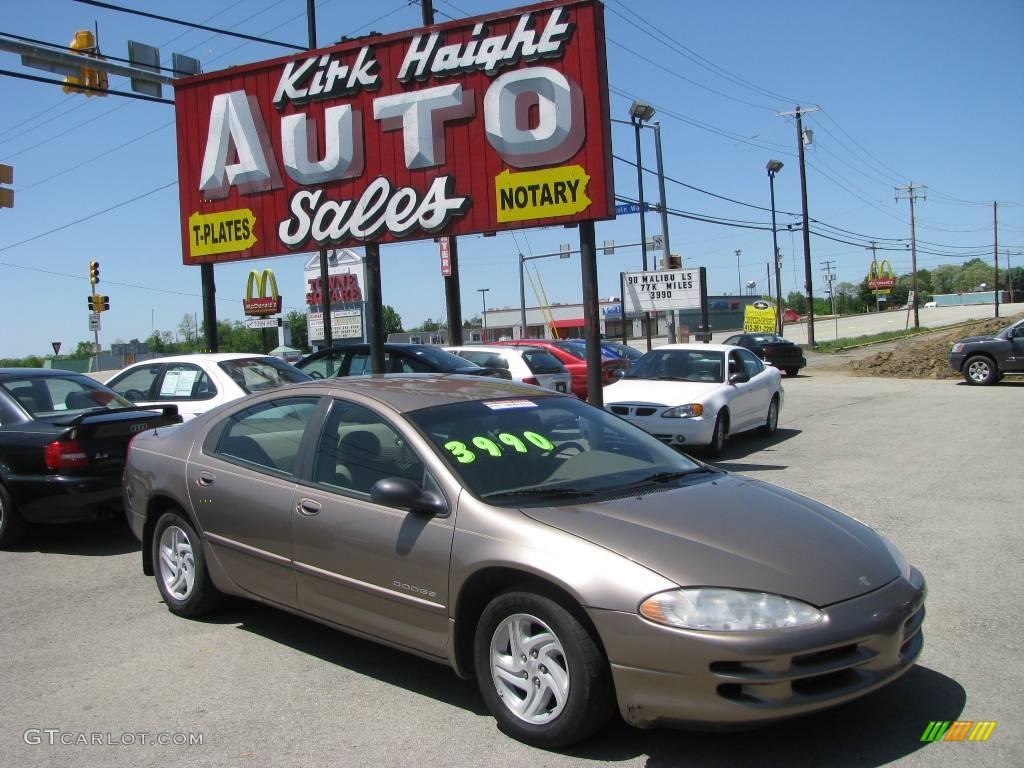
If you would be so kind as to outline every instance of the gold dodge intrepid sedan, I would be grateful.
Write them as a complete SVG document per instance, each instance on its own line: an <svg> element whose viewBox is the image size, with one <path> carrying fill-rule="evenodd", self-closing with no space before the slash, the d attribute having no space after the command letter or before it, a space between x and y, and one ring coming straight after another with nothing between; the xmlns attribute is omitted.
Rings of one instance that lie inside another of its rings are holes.
<svg viewBox="0 0 1024 768"><path fill-rule="evenodd" d="M142 543L142 563L173 613L191 618L213 611L228 594L254 599L451 666L462 677L476 676L483 699L505 733L535 746L560 747L585 738L604 725L616 709L627 722L642 727L675 723L744 725L799 715L854 699L890 682L909 669L921 652L925 580L888 541L857 521L797 494L697 463L616 416L565 395L480 377L418 375L354 378L294 385L226 404L185 424L140 435L131 443L123 485L128 520Z"/></svg>

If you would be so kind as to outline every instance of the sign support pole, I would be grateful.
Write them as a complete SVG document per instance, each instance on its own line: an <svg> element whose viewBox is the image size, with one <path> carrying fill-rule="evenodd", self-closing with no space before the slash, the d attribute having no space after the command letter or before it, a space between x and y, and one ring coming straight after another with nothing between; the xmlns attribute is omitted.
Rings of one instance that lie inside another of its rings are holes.
<svg viewBox="0 0 1024 768"><path fill-rule="evenodd" d="M602 356L600 344L599 306L595 225L593 221L585 221L579 223L584 320L586 340L586 351L588 402L597 407L603 407L602 376Z"/></svg>
<svg viewBox="0 0 1024 768"><path fill-rule="evenodd" d="M216 292L213 263L203 263L200 267L201 271L202 295L206 352L219 352L218 344L216 302L215 294Z"/></svg>
<svg viewBox="0 0 1024 768"><path fill-rule="evenodd" d="M625 294L624 273L620 271L620 295L621 317L621 340L623 345L627 345L628 341L626 323L625 298Z"/></svg>
<svg viewBox="0 0 1024 768"><path fill-rule="evenodd" d="M707 291L706 268L702 266L699 269L699 280L701 300L701 323L702 331L706 334L704 343L710 343L710 335L709 312L707 297Z"/></svg>
<svg viewBox="0 0 1024 768"><path fill-rule="evenodd" d="M367 332L369 341L372 373L377 374L385 373L384 338L384 329L380 261L380 246L375 243L368 243L365 247L365 262L367 290L367 305L368 325Z"/></svg>

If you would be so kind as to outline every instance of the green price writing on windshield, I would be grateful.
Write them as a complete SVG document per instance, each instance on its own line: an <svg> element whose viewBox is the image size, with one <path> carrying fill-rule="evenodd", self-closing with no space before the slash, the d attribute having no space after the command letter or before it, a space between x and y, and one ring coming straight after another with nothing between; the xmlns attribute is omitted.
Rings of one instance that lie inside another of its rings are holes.
<svg viewBox="0 0 1024 768"><path fill-rule="evenodd" d="M528 444L544 451L549 451L555 448L554 444L547 438L535 432L526 431L521 434L525 441L515 434L504 432L497 435L498 440L502 445L485 436L475 436L470 441L475 448L491 457L500 457L509 453L528 453ZM478 455L465 443L457 440L452 440L444 443L444 448L450 452L461 464L473 463ZM506 446L504 452L502 446Z"/></svg>

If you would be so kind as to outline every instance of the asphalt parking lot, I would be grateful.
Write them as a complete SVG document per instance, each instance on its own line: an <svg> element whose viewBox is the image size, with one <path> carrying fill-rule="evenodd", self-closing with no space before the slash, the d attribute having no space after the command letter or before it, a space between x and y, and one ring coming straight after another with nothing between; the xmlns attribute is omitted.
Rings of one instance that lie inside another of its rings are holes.
<svg viewBox="0 0 1024 768"><path fill-rule="evenodd" d="M814 367L786 383L786 401L775 437L741 436L731 441L718 465L807 494L859 518L893 539L930 582L924 653L918 666L890 687L845 707L742 734L637 730L616 722L596 739L565 753L544 753L513 741L497 731L473 686L444 668L242 600L211 621L193 622L175 618L162 605L152 579L142 576L135 541L122 523L38 531L21 550L0 553L0 581L4 586L0 678L5 714L0 732L1 763L14 766L269 765L579 766L594 763L621 766L1007 766L1023 760L1020 628L1015 606L1024 583L1020 465L1024 381L982 388L951 381L906 381L849 377ZM996 728L986 743L921 743L929 720L997 720ZM172 741L200 735L201 745L151 745L160 733Z"/></svg>

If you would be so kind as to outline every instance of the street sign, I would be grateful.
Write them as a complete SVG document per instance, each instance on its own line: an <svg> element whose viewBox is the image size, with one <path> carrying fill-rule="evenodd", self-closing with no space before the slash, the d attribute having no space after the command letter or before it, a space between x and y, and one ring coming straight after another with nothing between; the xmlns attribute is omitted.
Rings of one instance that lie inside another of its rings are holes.
<svg viewBox="0 0 1024 768"><path fill-rule="evenodd" d="M63 342L57 341L52 341L51 344L55 355L59 355L59 351Z"/></svg>
<svg viewBox="0 0 1024 768"><path fill-rule="evenodd" d="M613 255L615 250L615 240L605 240L604 242L603 255Z"/></svg>
<svg viewBox="0 0 1024 768"><path fill-rule="evenodd" d="M648 250L652 250L656 251L664 249L664 239L662 235L653 235L648 242Z"/></svg>
<svg viewBox="0 0 1024 768"><path fill-rule="evenodd" d="M96 312L92 312L89 316L89 331L97 331L101 330L100 323L100 313Z"/></svg>
<svg viewBox="0 0 1024 768"><path fill-rule="evenodd" d="M244 321L246 329L257 329L278 327L282 326L282 318L278 317L246 317Z"/></svg>
<svg viewBox="0 0 1024 768"><path fill-rule="evenodd" d="M640 203L620 203L615 206L615 216L633 214L638 214L640 211ZM645 212L650 210L650 206L645 202L644 207Z"/></svg>

